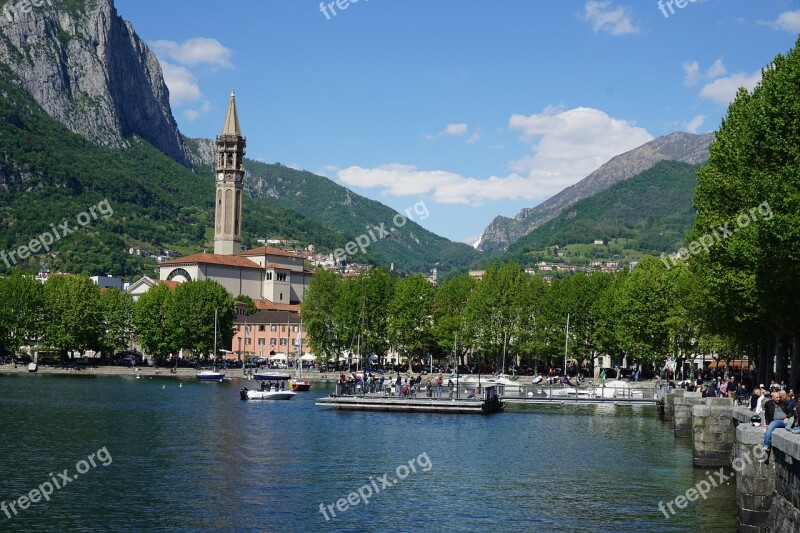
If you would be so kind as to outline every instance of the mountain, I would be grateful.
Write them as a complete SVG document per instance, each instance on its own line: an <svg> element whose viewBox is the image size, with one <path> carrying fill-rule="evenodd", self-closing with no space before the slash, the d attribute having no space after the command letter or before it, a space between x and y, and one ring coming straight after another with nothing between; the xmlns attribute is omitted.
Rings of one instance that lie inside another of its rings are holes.
<svg viewBox="0 0 800 533"><path fill-rule="evenodd" d="M0 62L7 64L21 81L23 86L49 115L71 130L101 146L120 148L129 146L134 135L142 138L179 163L188 166L189 162L169 104L169 92L164 82L160 65L156 57L136 34L130 23L119 17L111 0L71 0L55 2L19 2L15 9L5 9L0 17Z"/></svg>
<svg viewBox="0 0 800 533"><path fill-rule="evenodd" d="M565 207L606 189L615 184L631 178L652 167L658 162L665 160L696 164L704 163L709 158L709 147L715 138L713 133L699 135L677 132L656 139L630 151L613 158L579 182L567 188L535 207L521 210L513 219L501 216L496 217L484 231L478 246L479 250L488 251L502 250L543 224L557 216Z"/></svg>
<svg viewBox="0 0 800 533"><path fill-rule="evenodd" d="M136 136L129 138L125 149L99 147L52 119L25 89L24 85L8 67L0 64L0 200L0 274L16 267L35 272L43 262L50 270L90 274L112 274L130 278L143 274L152 274L155 259L128 255L128 248L139 247L151 254L163 255L166 248L185 254L213 248L214 181L211 175L199 175L168 157L148 142ZM253 246L258 238L274 236L314 243L323 249L332 249L353 237L345 232L330 230L294 211L244 197L243 244ZM32 241L47 242L42 236L55 230L60 233L51 246L29 256L18 252ZM89 217L90 210L106 201L111 216ZM62 223L74 231L62 236Z"/></svg>
<svg viewBox="0 0 800 533"><path fill-rule="evenodd" d="M332 230L341 231L356 236L368 234L374 227L383 225L386 230L395 229L389 236L376 240L370 238L366 260L387 266L394 264L397 270L407 273L427 272L433 268L444 271L465 267L477 260L481 254L468 244L452 242L429 231L417 223L429 215L428 207L423 203L410 204L403 217L396 219L400 224L395 224L396 211L380 203L357 194L325 177L289 168L278 163L272 164L245 159L245 191L248 196L288 208ZM186 139L190 159L199 174L211 176L214 159L213 142L207 139ZM357 255L352 259L361 262L364 258Z"/></svg>
<svg viewBox="0 0 800 533"><path fill-rule="evenodd" d="M634 252L637 257L643 254L658 255L663 252L674 252L679 249L694 220L693 197L699 165L662 160L648 170L572 204L559 215L538 227L512 244L505 253L493 260L514 260L526 266L538 261L552 259L554 250L565 254L562 259L572 264L586 263L590 259L609 259L626 251ZM604 245L592 245L595 240L604 240Z"/></svg>

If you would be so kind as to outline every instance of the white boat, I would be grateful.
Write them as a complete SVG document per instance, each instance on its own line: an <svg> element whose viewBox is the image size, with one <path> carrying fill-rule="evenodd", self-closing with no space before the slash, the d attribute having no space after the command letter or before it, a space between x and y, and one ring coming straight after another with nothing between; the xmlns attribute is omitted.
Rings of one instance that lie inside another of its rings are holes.
<svg viewBox="0 0 800 533"><path fill-rule="evenodd" d="M595 397L595 391L592 389L586 389L564 386L558 386L551 388L543 388L542 391L545 395L551 398L560 397L570 397L575 398L577 394L577 398L591 398Z"/></svg>
<svg viewBox="0 0 800 533"><path fill-rule="evenodd" d="M504 387L505 392L510 393L520 393L523 385L518 381L510 379L508 375L500 373L489 376L483 377L470 376L459 381L466 386L476 386L480 383L481 387L485 386L498 385Z"/></svg>
<svg viewBox="0 0 800 533"><path fill-rule="evenodd" d="M639 389L632 389L629 383L617 380L607 382L604 386L595 387L595 393L597 397L608 398L626 398L643 397L643 391Z"/></svg>
<svg viewBox="0 0 800 533"><path fill-rule="evenodd" d="M281 390L250 390L244 387L240 392L240 396L242 400L289 400L299 393L289 390L279 391Z"/></svg>
<svg viewBox="0 0 800 533"><path fill-rule="evenodd" d="M211 370L207 370L196 374L196 378L200 381L213 381L222 382L226 374Z"/></svg>
<svg viewBox="0 0 800 533"><path fill-rule="evenodd" d="M240 398L243 400L289 400L296 396L297 392L292 391L289 382L290 376L286 374L272 373L266 374L258 374L253 377L260 382L260 389L251 390L245 387L240 390Z"/></svg>

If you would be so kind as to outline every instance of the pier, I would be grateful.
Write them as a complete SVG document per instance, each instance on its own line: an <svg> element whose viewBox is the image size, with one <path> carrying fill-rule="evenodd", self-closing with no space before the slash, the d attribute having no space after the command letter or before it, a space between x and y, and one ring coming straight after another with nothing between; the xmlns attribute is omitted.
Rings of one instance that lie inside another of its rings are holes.
<svg viewBox="0 0 800 533"><path fill-rule="evenodd" d="M484 387L481 397L466 399L452 399L409 396L395 396L379 393L344 395L337 395L316 399L316 405L320 406L333 407L340 410L358 411L403 412L454 414L490 414L502 411L504 405L497 393L496 386Z"/></svg>

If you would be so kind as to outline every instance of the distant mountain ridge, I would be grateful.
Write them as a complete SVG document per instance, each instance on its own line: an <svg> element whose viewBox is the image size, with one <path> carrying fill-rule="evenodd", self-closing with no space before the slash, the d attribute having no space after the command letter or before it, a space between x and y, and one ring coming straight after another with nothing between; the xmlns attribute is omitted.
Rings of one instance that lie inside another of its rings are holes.
<svg viewBox="0 0 800 533"><path fill-rule="evenodd" d="M23 86L49 115L74 132L101 146L120 149L130 145L135 135L145 139L169 157L185 166L190 164L170 107L168 90L157 58L137 35L132 26L118 15L112 0L70 0L41 2L24 9L19 5L0 16L0 62L7 64L22 82Z"/></svg>
<svg viewBox="0 0 800 533"><path fill-rule="evenodd" d="M698 135L681 132L676 132L653 140L639 147L615 157L579 182L565 189L536 207L523 209L513 218L497 216L484 231L477 246L481 251L495 251L507 248L516 241L540 226L556 217L564 208L651 168L660 161L666 160L694 164L703 164L709 158L709 147L714 139L714 133Z"/></svg>

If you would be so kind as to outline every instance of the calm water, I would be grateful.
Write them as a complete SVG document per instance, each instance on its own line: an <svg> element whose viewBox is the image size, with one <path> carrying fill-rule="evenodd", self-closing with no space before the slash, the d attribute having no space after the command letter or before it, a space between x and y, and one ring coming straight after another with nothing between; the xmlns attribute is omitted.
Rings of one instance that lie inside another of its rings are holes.
<svg viewBox="0 0 800 533"><path fill-rule="evenodd" d="M655 408L611 407L596 408L536 407L487 417L380 413L341 413L314 406L313 398L330 392L319 388L287 402L241 402L238 397L239 383L211 384L147 378L47 376L0 376L0 443L0 499L9 503L67 469L70 477L83 470L77 479L9 519L0 512L0 531L269 531L292 532L339 531L643 531L735 531L734 485L715 488L707 501L694 502L669 520L658 510L658 501L669 501L706 477L704 471L692 469L689 440L676 443L669 428L658 420ZM397 482L363 502L327 521L319 510L376 479L386 474ZM102 449L94 466L77 462ZM413 459L416 473L401 467Z"/></svg>

